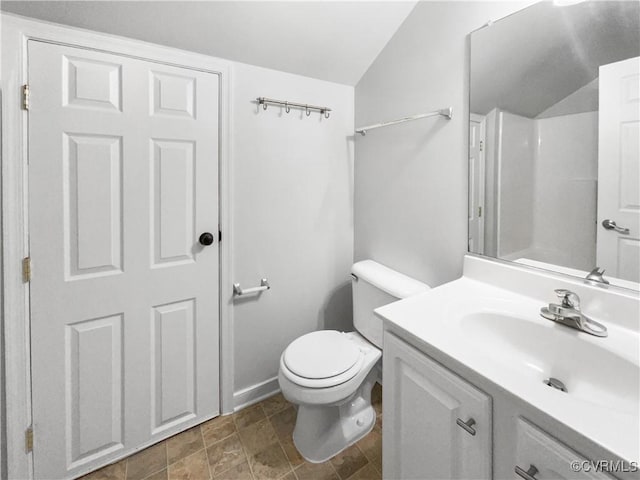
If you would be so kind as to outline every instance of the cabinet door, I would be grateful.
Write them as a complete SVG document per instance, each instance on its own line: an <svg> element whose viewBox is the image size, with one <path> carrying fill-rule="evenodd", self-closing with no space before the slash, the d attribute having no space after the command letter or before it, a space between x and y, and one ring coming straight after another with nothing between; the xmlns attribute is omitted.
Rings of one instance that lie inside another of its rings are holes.
<svg viewBox="0 0 640 480"><path fill-rule="evenodd" d="M517 446L513 477L518 480L527 479L527 475L521 472L524 471L537 480L567 480L571 479L580 480L612 480L610 476L602 472L588 471L589 467L593 468L593 464L587 461L580 455L569 449L563 444L521 418L517 418ZM572 469L572 465L582 466L578 473Z"/></svg>
<svg viewBox="0 0 640 480"><path fill-rule="evenodd" d="M383 476L387 479L419 479L423 480L468 479L491 479L491 398L392 334L385 332L383 354L384 408L383 451ZM470 418L475 421L470 432L461 427L457 421L471 423Z"/></svg>

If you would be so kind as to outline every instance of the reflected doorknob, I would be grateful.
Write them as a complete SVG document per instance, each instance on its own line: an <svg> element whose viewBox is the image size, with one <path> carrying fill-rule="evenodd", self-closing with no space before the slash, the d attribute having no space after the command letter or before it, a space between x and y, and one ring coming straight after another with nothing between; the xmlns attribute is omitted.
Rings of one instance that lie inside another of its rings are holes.
<svg viewBox="0 0 640 480"><path fill-rule="evenodd" d="M199 243L204 246L208 246L211 245L214 241L214 237L212 233L208 232L205 232L200 235L199 239Z"/></svg>
<svg viewBox="0 0 640 480"><path fill-rule="evenodd" d="M614 230L619 233L624 234L629 234L630 232L628 228L625 228L617 226L616 222L612 220L608 219L604 219L606 220L603 220L602 225L605 229L610 230Z"/></svg>

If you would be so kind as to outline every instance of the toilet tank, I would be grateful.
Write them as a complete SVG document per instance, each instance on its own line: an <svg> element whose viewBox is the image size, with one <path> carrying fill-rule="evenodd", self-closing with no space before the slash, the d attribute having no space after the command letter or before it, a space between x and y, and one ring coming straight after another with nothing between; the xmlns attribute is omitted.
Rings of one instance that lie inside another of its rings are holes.
<svg viewBox="0 0 640 480"><path fill-rule="evenodd" d="M355 263L352 267L352 283L354 326L358 332L379 348L382 348L383 321L372 311L379 307L429 290L430 286L371 260L366 260Z"/></svg>

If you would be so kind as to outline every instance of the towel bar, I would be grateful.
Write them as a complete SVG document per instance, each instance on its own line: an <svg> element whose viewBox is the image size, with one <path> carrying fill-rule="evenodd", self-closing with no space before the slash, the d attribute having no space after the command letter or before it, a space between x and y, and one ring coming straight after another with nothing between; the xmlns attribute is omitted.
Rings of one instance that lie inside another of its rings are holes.
<svg viewBox="0 0 640 480"><path fill-rule="evenodd" d="M260 286L256 287L248 288L245 289L241 288L240 284L238 283L233 284L234 296L242 296L260 292L270 289L270 286L267 279L263 278L261 281Z"/></svg>

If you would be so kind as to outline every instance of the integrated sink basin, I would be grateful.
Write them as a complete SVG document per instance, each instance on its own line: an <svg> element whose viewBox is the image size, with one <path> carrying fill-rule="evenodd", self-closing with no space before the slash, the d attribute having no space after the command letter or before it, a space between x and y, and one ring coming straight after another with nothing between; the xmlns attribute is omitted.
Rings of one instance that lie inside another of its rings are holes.
<svg viewBox="0 0 640 480"><path fill-rule="evenodd" d="M557 395L568 395L582 402L595 404L603 408L612 409L637 416L640 403L640 369L637 363L619 353L609 350L610 346L606 339L593 339L584 333L543 319L514 317L499 311L485 311L465 315L460 320L459 327L472 338L479 348L491 346L485 350L499 359L508 359L504 366L520 373L542 388L550 388L543 382L551 377L560 380L567 389L566 393L558 391Z"/></svg>
<svg viewBox="0 0 640 480"><path fill-rule="evenodd" d="M464 277L421 294L381 307L375 311L385 322L386 329L410 342L440 361L462 365L470 372L481 377L620 458L629 461L640 462L640 295L636 292L595 287L579 280L548 273L532 271L522 267L499 264L483 259L466 257ZM556 289L567 289L579 296L581 313L606 327L608 337L599 337L540 316L541 308L558 301Z"/></svg>

